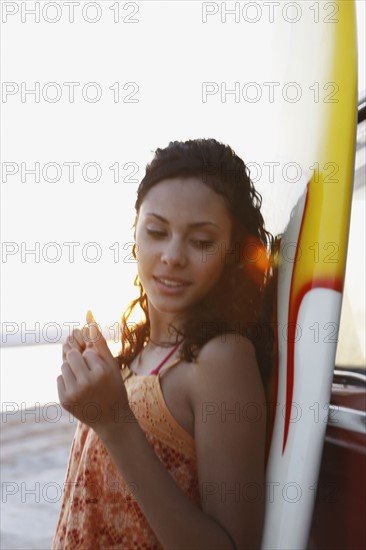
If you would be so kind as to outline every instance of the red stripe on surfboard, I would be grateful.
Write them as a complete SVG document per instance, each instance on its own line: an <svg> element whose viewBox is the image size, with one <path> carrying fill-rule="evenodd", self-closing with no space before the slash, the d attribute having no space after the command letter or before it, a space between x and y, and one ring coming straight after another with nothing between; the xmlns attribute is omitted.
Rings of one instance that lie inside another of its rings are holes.
<svg viewBox="0 0 366 550"><path fill-rule="evenodd" d="M304 284L300 289L296 296L294 296L293 287L294 277L296 269L296 264L299 248L297 247L294 261L295 265L292 274L291 281L289 305L287 339L287 366L286 389L286 396L285 419L284 434L282 454L284 453L287 441L291 414L294 380L294 355L297 320L300 306L305 294L313 288L329 288L342 293L343 287L343 279L327 277L313 279ZM300 242L308 200L308 187L307 192L302 219L299 232L298 243Z"/></svg>

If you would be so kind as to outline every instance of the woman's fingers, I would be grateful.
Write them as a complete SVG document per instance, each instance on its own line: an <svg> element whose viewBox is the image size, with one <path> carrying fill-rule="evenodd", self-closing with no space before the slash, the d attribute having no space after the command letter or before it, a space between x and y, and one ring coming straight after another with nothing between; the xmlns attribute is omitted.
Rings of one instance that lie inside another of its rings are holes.
<svg viewBox="0 0 366 550"><path fill-rule="evenodd" d="M108 377L108 373L103 366L103 362L96 352L91 350L87 350L81 355L79 351L72 349L66 353L66 360L62 363L61 368L62 376L59 376L57 380L60 402L77 401L83 402L85 399L92 398L98 388Z"/></svg>
<svg viewBox="0 0 366 550"><path fill-rule="evenodd" d="M71 349L71 346L67 343L69 342L65 342L63 345L62 352L62 358L64 362L66 359L67 352Z"/></svg>
<svg viewBox="0 0 366 550"><path fill-rule="evenodd" d="M63 355L62 357L64 362L66 359L66 355L69 350L74 349L78 350L81 354L85 350L87 346L82 333L80 329L74 329L71 335L67 339L63 346Z"/></svg>
<svg viewBox="0 0 366 550"><path fill-rule="evenodd" d="M104 337L99 326L95 320L91 310L87 310L86 319L89 331L89 337L93 343L94 347L98 354L107 364L115 366L117 364L115 359L112 354Z"/></svg>
<svg viewBox="0 0 366 550"><path fill-rule="evenodd" d="M80 348L83 349L86 347L85 342L82 331L79 329L74 329L72 336L73 336L75 341L75 345L79 345Z"/></svg>
<svg viewBox="0 0 366 550"><path fill-rule="evenodd" d="M65 404L66 398L65 400L66 393L66 389L64 379L62 375L59 375L57 378L57 385L59 400L61 404Z"/></svg>
<svg viewBox="0 0 366 550"><path fill-rule="evenodd" d="M66 386L74 384L76 382L79 384L88 384L91 378L90 375L90 370L87 363L82 354L78 350L72 349L66 353L66 360L62 365L62 371L65 376L64 378Z"/></svg>
<svg viewBox="0 0 366 550"><path fill-rule="evenodd" d="M103 337L102 344L102 351L107 358L107 362L100 354L100 343L98 350L95 345L91 348L87 348L81 353L67 342L64 347L66 356L61 368L62 375L58 376L57 381L59 399L62 406L82 422L88 424L99 434L104 434L110 430L112 425L116 420L114 406L110 406L116 402L122 411L129 407L128 395L120 373L116 359L106 352L107 345ZM98 418L89 419L88 415L89 405L97 409Z"/></svg>
<svg viewBox="0 0 366 550"><path fill-rule="evenodd" d="M69 387L76 383L76 377L68 362L64 361L61 367L62 376L64 381L65 387Z"/></svg>

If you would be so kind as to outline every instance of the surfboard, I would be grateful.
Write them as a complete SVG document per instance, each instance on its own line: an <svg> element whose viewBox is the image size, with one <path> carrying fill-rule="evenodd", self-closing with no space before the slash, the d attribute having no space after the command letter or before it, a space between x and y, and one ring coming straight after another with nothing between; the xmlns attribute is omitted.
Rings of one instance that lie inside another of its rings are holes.
<svg viewBox="0 0 366 550"><path fill-rule="evenodd" d="M357 59L355 3L351 1L328 2L334 8L332 23L319 16L316 29L311 23L297 26L294 47L288 50L285 62L290 66L302 65L311 91L322 91L323 97L309 107L298 126L296 120L287 121L281 131L288 144L290 155L296 151L297 157L302 159L304 168L311 168L306 186L291 213L290 219L281 239L278 257L277 311L276 315L278 359L272 387L273 424L270 428L270 441L266 469L266 509L261 549L298 549L307 547L324 441L328 418L345 272L352 195L357 121Z"/></svg>

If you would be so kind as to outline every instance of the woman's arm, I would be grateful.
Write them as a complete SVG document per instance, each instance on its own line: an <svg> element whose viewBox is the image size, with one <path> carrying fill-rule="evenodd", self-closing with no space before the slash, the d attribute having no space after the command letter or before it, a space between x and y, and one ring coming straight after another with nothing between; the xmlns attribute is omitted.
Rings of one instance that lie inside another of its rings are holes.
<svg viewBox="0 0 366 550"><path fill-rule="evenodd" d="M248 339L231 334L213 338L202 350L199 367L197 371L197 383L194 387L195 421L195 435L198 471L202 503L204 511L219 522L227 531L235 543L237 550L251 550L260 548L265 508L265 446L266 424L266 399L256 358L254 347Z"/></svg>
<svg viewBox="0 0 366 550"><path fill-rule="evenodd" d="M149 524L163 547L170 550L197 549L201 550L212 549L233 550L235 546L226 532L214 519L205 513L188 499L163 465L148 442L144 433L137 422L127 422L121 426L114 423L108 435L104 434L102 440L121 475L129 483L134 483L134 497L139 504Z"/></svg>

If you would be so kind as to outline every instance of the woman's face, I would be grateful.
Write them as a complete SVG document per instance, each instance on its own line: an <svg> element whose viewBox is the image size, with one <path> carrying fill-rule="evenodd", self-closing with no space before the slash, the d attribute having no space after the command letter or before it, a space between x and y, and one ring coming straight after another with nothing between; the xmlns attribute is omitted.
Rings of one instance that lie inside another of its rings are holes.
<svg viewBox="0 0 366 550"><path fill-rule="evenodd" d="M153 307L158 311L173 314L181 313L201 299L212 289L219 279L225 264L225 254L230 248L231 227L232 223L224 199L195 177L164 179L152 187L146 195L141 205L135 229L136 252L139 278L148 297L149 308Z"/></svg>

